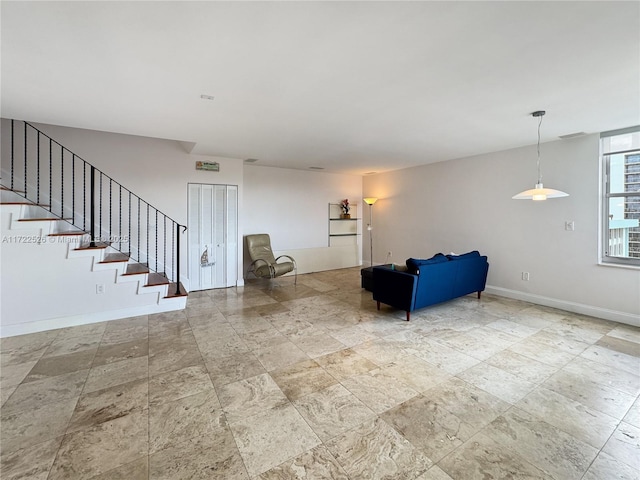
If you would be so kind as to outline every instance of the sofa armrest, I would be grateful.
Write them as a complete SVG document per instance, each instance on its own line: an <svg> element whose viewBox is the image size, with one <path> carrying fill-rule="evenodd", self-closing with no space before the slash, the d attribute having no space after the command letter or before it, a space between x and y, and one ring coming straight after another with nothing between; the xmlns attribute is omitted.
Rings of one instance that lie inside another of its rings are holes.
<svg viewBox="0 0 640 480"><path fill-rule="evenodd" d="M408 312L414 310L416 292L418 281L418 276L385 267L373 267L373 299L377 301Z"/></svg>

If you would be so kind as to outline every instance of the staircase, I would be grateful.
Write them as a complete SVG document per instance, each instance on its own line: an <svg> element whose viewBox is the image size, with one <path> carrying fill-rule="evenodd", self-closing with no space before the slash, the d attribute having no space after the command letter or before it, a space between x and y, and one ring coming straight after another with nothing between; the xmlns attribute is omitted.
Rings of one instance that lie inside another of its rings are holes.
<svg viewBox="0 0 640 480"><path fill-rule="evenodd" d="M123 294L144 296L144 301L132 299L122 301L123 305L149 305L148 313L186 308L187 291L180 281L180 237L187 229L26 121L3 121L2 177L1 182L3 265L9 263L4 258L13 249L17 252L26 245L36 245L38 250L29 250L41 259L44 251L50 251L51 258L62 255L69 261L88 263L88 272L103 272L95 283L87 276L80 282L96 284L96 295L103 294L106 287L111 295L117 290ZM81 317L93 322L96 318L113 319L144 311L137 307L133 310L114 308L111 314L103 312L99 315L71 315L72 320L59 319L59 323L48 321L38 324L59 327L82 323ZM3 307L2 336L38 331L39 326L24 327L22 320L13 319L23 326L14 325ZM104 271L113 272L113 287L104 282ZM41 263L44 272L49 266ZM6 277L2 289L6 291ZM100 303L97 295L93 302Z"/></svg>

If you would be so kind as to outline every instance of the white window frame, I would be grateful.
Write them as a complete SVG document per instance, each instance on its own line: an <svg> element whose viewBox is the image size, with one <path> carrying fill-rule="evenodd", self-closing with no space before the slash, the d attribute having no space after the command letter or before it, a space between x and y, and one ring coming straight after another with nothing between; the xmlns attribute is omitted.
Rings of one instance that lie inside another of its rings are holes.
<svg viewBox="0 0 640 480"><path fill-rule="evenodd" d="M600 204L601 216L601 221L600 261L602 264L609 265L621 266L640 269L640 258L635 258L624 256L616 256L609 251L610 245L610 230L609 211L611 198L624 198L627 196L640 196L640 193L610 193L610 155L631 153L640 151L640 146L627 150L604 152L603 139L610 137L632 133L636 132L640 132L640 126L629 127L629 128L605 132L602 132L600 136L600 161L602 176L602 192Z"/></svg>

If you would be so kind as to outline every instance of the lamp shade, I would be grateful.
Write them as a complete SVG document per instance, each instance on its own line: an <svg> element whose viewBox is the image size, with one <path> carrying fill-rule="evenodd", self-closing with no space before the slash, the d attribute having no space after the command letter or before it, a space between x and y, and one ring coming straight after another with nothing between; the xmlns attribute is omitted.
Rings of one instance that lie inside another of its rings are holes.
<svg viewBox="0 0 640 480"><path fill-rule="evenodd" d="M529 200L540 201L545 200L548 198L555 198L566 197L570 194L557 190L548 188L544 188L542 183L536 184L534 189L527 190L513 196L512 199Z"/></svg>
<svg viewBox="0 0 640 480"><path fill-rule="evenodd" d="M369 204L367 205L371 205L375 204L378 199L377 197L367 197L363 199L365 203Z"/></svg>

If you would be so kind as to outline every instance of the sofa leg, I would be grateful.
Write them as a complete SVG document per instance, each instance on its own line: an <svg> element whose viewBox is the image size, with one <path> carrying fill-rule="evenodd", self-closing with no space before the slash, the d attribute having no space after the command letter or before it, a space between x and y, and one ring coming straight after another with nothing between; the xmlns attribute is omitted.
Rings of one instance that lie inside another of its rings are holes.
<svg viewBox="0 0 640 480"><path fill-rule="evenodd" d="M480 299L481 297L481 291L478 291L477 294L477 298Z"/></svg>
<svg viewBox="0 0 640 480"><path fill-rule="evenodd" d="M380 301L377 301L377 309L379 312L380 308Z"/></svg>
<svg viewBox="0 0 640 480"><path fill-rule="evenodd" d="M407 311L406 314L406 321L410 321L410 311Z"/></svg>

